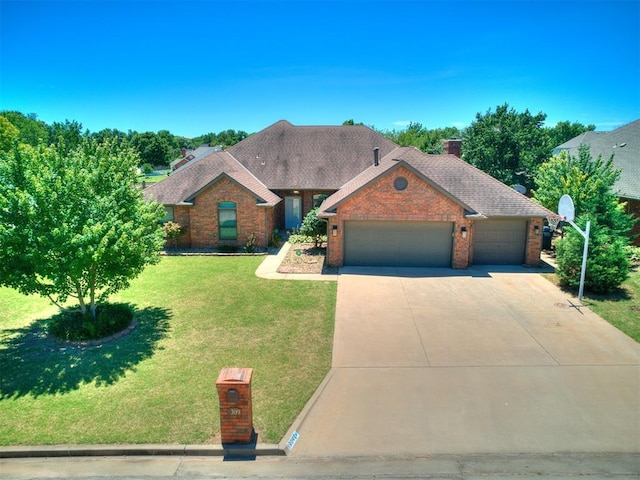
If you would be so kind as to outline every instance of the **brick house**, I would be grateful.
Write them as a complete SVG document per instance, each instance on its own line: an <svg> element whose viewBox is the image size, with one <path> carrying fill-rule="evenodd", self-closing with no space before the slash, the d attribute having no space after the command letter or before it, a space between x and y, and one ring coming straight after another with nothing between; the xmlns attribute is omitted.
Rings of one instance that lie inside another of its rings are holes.
<svg viewBox="0 0 640 480"><path fill-rule="evenodd" d="M617 193L620 201L626 203L626 211L634 216L637 220L635 226L629 234L635 246L640 246L640 119L608 132L602 132L588 131L556 147L553 151L554 155L566 150L571 156L578 156L579 146L583 144L589 146L592 159L601 156L605 161L612 157L614 167L620 171L620 176L613 188Z"/></svg>
<svg viewBox="0 0 640 480"><path fill-rule="evenodd" d="M334 266L355 265L435 266L465 268L472 264L538 264L541 249L543 220L553 214L514 190L458 158L460 141L448 141L443 155L427 155L412 147L400 147L366 126L296 126L281 120L222 152L214 152L186 163L163 181L144 190L145 197L156 200L167 208L167 217L186 227L186 233L180 240L182 247L244 246L250 233L255 235L257 247L266 248L275 228L289 230L299 226L304 215L316 206L320 207L319 216L328 222L328 262Z"/></svg>

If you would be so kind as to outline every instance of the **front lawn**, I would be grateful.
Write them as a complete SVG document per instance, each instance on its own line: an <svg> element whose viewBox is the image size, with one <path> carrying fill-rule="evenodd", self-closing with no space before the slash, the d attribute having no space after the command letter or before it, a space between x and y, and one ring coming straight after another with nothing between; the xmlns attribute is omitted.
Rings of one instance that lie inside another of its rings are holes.
<svg viewBox="0 0 640 480"><path fill-rule="evenodd" d="M592 310L627 335L639 342L640 342L640 267L637 267L630 272L629 278L625 281L617 292L607 295L597 295L586 292L583 298L585 304L589 306Z"/></svg>
<svg viewBox="0 0 640 480"><path fill-rule="evenodd" d="M42 322L57 310L40 297L25 297L12 290L0 288L0 445L156 443L202 444L219 442L219 412L215 381L223 367L254 367L253 385L254 423L260 442L278 443L330 368L336 288L335 282L280 281L259 279L253 274L264 257L165 257L160 264L147 269L128 290L113 297L112 301L127 302L136 307L138 328L127 336L98 347L76 347L56 343L44 335Z"/></svg>

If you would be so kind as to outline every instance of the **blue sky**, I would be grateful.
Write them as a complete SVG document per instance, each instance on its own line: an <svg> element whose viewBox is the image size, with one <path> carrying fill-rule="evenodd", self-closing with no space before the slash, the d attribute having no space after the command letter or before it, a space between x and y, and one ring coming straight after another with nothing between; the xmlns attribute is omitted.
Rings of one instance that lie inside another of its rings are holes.
<svg viewBox="0 0 640 480"><path fill-rule="evenodd" d="M188 137L229 129L255 132L283 118L297 125L337 125L350 118L381 129L403 129L410 120L431 128L468 125L479 114L506 102L518 111L546 112L548 126L565 120L597 125L598 130L608 130L640 118L640 0L526 1L266 1L18 1L0 0L0 109L35 113L45 122L76 120L92 131L108 128L143 131L165 130Z"/></svg>

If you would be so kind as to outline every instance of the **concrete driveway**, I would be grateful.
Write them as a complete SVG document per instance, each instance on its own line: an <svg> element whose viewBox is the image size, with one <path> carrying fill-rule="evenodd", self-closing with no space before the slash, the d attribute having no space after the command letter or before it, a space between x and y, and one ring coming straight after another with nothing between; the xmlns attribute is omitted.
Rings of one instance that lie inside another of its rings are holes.
<svg viewBox="0 0 640 480"><path fill-rule="evenodd" d="M426 269L342 268L339 277L332 370L284 439L291 456L476 454L555 453L605 453L640 452L640 346L531 269L518 268L453 270L445 269Z"/></svg>

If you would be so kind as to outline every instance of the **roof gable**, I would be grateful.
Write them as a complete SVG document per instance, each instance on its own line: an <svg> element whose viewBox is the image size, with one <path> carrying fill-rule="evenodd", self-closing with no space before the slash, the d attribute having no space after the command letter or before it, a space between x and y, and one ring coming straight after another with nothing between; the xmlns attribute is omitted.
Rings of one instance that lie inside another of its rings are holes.
<svg viewBox="0 0 640 480"><path fill-rule="evenodd" d="M255 196L258 203L268 206L277 204L282 199L267 188L244 167L226 152L213 152L201 158L192 161L174 172L164 180L144 190L145 198L152 199L162 204L169 205L175 205L189 203L201 192L224 177L228 177L249 191Z"/></svg>
<svg viewBox="0 0 640 480"><path fill-rule="evenodd" d="M465 208L470 215L489 217L545 217L555 215L501 182L453 155L427 155L413 147L401 147L391 152L383 158L378 166L373 166L346 184L337 192L326 199L320 207L321 215L328 215L344 200L401 164L411 169L432 186Z"/></svg>
<svg viewBox="0 0 640 480"><path fill-rule="evenodd" d="M232 155L270 189L324 189L335 190L359 174L373 163L373 149L378 146L381 157L397 147L393 142L366 126L295 126L286 121L282 120L247 138L227 150Z"/></svg>

